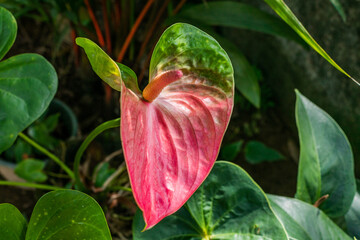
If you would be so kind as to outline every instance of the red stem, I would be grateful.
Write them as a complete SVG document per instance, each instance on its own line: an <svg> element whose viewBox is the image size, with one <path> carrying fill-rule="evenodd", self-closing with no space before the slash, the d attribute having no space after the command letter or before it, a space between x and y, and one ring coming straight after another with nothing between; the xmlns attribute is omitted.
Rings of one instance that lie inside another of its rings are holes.
<svg viewBox="0 0 360 240"><path fill-rule="evenodd" d="M181 0L181 2L177 5L175 9L174 9L172 14L174 15L177 14L184 4L185 4L186 0Z"/></svg>
<svg viewBox="0 0 360 240"><path fill-rule="evenodd" d="M111 39L109 23L108 17L107 6L107 0L102 0L102 8L104 24L105 29L106 45L106 49L108 54L111 54L112 50L112 46Z"/></svg>
<svg viewBox="0 0 360 240"><path fill-rule="evenodd" d="M105 45L104 37L103 36L100 28L93 11L90 4L88 0L84 0L84 2L87 8L88 13L92 21L98 38L99 44L102 47L106 46Z"/></svg>
<svg viewBox="0 0 360 240"><path fill-rule="evenodd" d="M154 32L156 26L157 27L158 27L157 23L158 23L162 15L170 1L171 0L166 0L159 11L155 19L152 24L150 29L148 31L146 36L145 37L144 41L143 41L138 55L136 59L136 62L138 62L140 58L144 53L148 43Z"/></svg>
<svg viewBox="0 0 360 240"><path fill-rule="evenodd" d="M75 66L78 67L79 65L79 47L76 43L75 38L76 40L76 32L74 28L72 28L71 31L71 37L73 45L74 55L75 60L74 60L75 62Z"/></svg>
<svg viewBox="0 0 360 240"><path fill-rule="evenodd" d="M154 0L148 0L147 4L145 6L142 10L135 22L130 32L127 37L123 46L117 58L117 62L121 62L122 61L125 54L134 35L141 22L148 11Z"/></svg>

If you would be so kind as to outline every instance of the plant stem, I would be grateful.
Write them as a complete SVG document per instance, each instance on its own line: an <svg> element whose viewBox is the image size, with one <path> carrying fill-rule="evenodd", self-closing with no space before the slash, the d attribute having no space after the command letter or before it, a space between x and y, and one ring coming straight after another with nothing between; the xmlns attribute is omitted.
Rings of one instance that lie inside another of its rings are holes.
<svg viewBox="0 0 360 240"><path fill-rule="evenodd" d="M59 190L63 189L63 188L47 185L43 184L39 184L24 182L20 182L4 181L0 181L0 185L12 186L16 186L25 187L41 189L48 190Z"/></svg>
<svg viewBox="0 0 360 240"><path fill-rule="evenodd" d="M18 136L20 137L32 146L47 156L59 165L70 177L70 178L74 180L75 178L74 174L70 168L69 168L56 156L40 145L30 138L24 134L23 133L19 133Z"/></svg>
<svg viewBox="0 0 360 240"><path fill-rule="evenodd" d="M104 131L111 128L115 128L120 126L120 118L118 118L103 123L94 129L87 137L81 145L78 150L76 154L74 164L75 182L77 186L80 190L84 190L86 189L80 179L79 167L82 155L91 142L95 139L95 137L102 133Z"/></svg>
<svg viewBox="0 0 360 240"><path fill-rule="evenodd" d="M122 61L124 56L135 33L140 24L150 7L154 1L155 0L148 0L147 4L145 6L142 10L135 22L130 32L127 37L123 46L117 58L117 62L121 62Z"/></svg>

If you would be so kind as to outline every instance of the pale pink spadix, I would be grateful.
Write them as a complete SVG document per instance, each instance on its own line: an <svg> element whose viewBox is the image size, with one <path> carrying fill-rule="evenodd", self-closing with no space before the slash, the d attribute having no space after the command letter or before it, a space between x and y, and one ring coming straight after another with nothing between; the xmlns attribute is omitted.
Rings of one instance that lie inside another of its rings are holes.
<svg viewBox="0 0 360 240"><path fill-rule="evenodd" d="M217 157L220 145L232 111L233 103L233 98L228 96L219 88L205 84L206 80L198 78L190 73L185 73L180 70L174 70L161 74L167 76L153 80L158 80L157 87L162 89L157 97L150 102L142 98L123 84L121 93L121 131L122 143L133 192L136 201L143 213L147 229L152 227L165 217L175 212L184 204L207 177Z"/></svg>

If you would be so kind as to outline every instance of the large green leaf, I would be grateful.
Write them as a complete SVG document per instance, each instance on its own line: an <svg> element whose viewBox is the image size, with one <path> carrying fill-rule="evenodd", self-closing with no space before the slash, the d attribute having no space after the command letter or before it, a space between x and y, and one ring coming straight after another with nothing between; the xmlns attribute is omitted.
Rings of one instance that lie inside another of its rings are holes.
<svg viewBox="0 0 360 240"><path fill-rule="evenodd" d="M18 133L22 131L40 116L47 108L54 96L57 89L57 76L55 71L51 64L46 59L39 55L35 54L22 54L10 58L4 61L0 62L0 146L0 153L12 145L15 140Z"/></svg>
<svg viewBox="0 0 360 240"><path fill-rule="evenodd" d="M345 216L345 220L347 228L348 234L350 234L351 237L355 237L358 239L360 239L360 186L358 182L358 188L353 200L352 204L349 210L346 214Z"/></svg>
<svg viewBox="0 0 360 240"><path fill-rule="evenodd" d="M136 214L133 225L133 236L135 240L148 240L183 239L183 240L208 239L287 239L287 235L282 225L274 214L264 193L245 171L236 165L226 162L217 162L214 166L213 170L205 181L189 200L186 205L174 214L169 216L163 220L157 225L148 231L140 232L144 227L144 223L139 210Z"/></svg>
<svg viewBox="0 0 360 240"><path fill-rule="evenodd" d="M350 145L343 131L333 119L328 114L318 107L296 90L297 99L296 104L296 120L298 128L300 141L300 158L296 198L300 199L306 202L313 204L322 196L329 194L329 198L319 206L325 213L332 217L336 217L343 216L349 209L355 193L355 182L353 160L353 156Z"/></svg>
<svg viewBox="0 0 360 240"><path fill-rule="evenodd" d="M111 240L111 236L106 221L103 211L96 201L84 193L72 190L59 190L45 194L37 203L33 211L29 224L28 230L26 234L26 240L47 239L55 240L68 239L105 240Z"/></svg>
<svg viewBox="0 0 360 240"><path fill-rule="evenodd" d="M0 240L24 240L27 226L27 223L24 217L15 206L12 205L7 203L2 203L4 204L0 204Z"/></svg>
<svg viewBox="0 0 360 240"><path fill-rule="evenodd" d="M293 28L296 33L310 46L316 51L332 65L341 72L351 79L360 86L360 84L340 67L327 53L315 40L301 23L290 9L285 3L283 0L263 0L290 26L292 28Z"/></svg>
<svg viewBox="0 0 360 240"><path fill-rule="evenodd" d="M291 238L302 240L339 239L343 240L350 239L335 223L320 210L311 205L296 199L290 198L271 195L268 195L272 207L275 213L280 219L285 227L287 232Z"/></svg>
<svg viewBox="0 0 360 240"><path fill-rule="evenodd" d="M236 28L253 30L286 38L305 45L305 42L288 26L280 19L259 9L246 4L230 1L217 1L213 2L209 2L205 4L199 4L181 11L173 20L182 20L194 22L199 22L214 26L232 27Z"/></svg>
<svg viewBox="0 0 360 240"><path fill-rule="evenodd" d="M13 44L15 40L17 32L17 26L16 21L12 14L7 10L4 8L0 7L0 60L4 57Z"/></svg>

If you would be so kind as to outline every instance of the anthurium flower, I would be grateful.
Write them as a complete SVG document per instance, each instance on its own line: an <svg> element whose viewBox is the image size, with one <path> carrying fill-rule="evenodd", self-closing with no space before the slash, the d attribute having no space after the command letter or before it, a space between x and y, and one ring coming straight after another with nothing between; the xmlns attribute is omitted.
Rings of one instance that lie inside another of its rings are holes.
<svg viewBox="0 0 360 240"><path fill-rule="evenodd" d="M152 227L165 217L175 212L184 204L207 177L217 157L222 139L230 118L233 106L234 83L232 66L228 56L215 39L199 29L188 24L177 23L171 26L165 31L154 49L150 65L150 81L142 93L139 89L136 76L131 69L110 59L99 47L88 39L78 38L76 43L83 47L95 72L106 82L116 90L121 91L121 135L123 149L134 197L143 214L147 229Z"/></svg>

